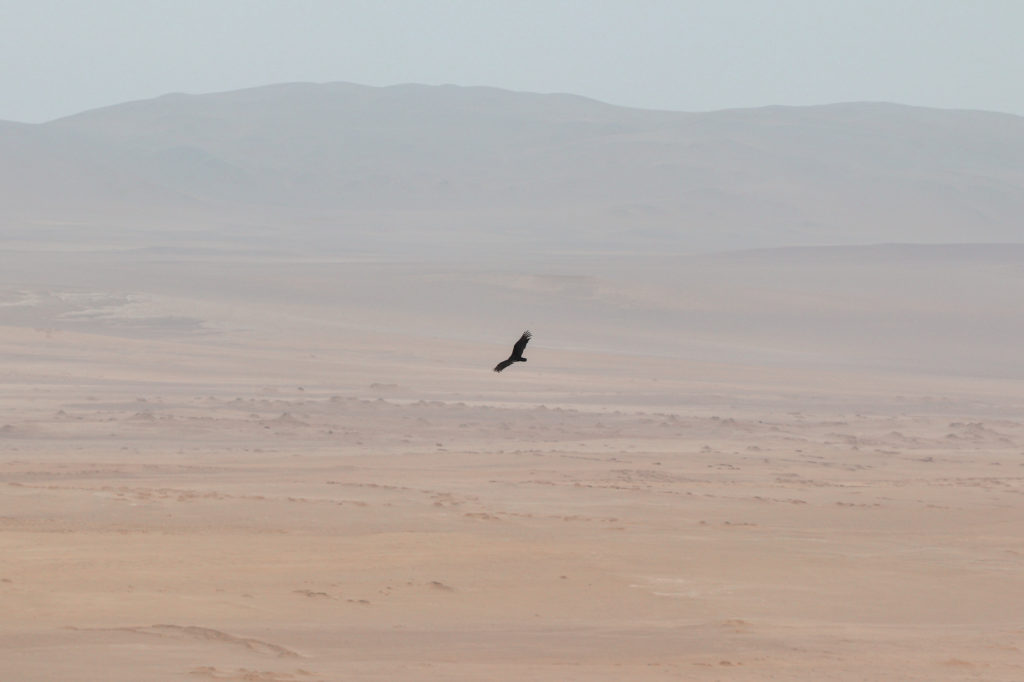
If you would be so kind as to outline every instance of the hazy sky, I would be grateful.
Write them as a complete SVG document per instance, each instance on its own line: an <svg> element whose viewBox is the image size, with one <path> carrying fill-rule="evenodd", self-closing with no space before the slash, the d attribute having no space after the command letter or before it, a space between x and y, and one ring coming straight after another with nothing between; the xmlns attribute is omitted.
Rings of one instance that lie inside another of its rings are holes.
<svg viewBox="0 0 1024 682"><path fill-rule="evenodd" d="M1024 0L291 0L0 0L0 119L37 122L91 108L173 92L209 92L289 81L348 81L371 85L406 83L485 85L540 92L571 92L622 105L694 111L775 104L805 104L860 100L881 100L928 106L987 109L1024 114Z"/></svg>

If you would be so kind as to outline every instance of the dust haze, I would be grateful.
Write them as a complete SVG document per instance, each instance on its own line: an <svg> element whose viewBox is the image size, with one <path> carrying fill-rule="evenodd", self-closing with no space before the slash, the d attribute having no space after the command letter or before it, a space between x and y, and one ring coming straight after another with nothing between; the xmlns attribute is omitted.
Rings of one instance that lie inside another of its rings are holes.
<svg viewBox="0 0 1024 682"><path fill-rule="evenodd" d="M475 88L294 84L202 96L173 95L96 110L44 124L0 123L0 408L0 677L21 680L559 680L792 679L1019 680L1023 663L1024 404L1019 346L1023 320L1024 119L1010 115L865 103L688 114L620 108L578 97ZM526 362L492 373L524 329L534 331Z"/></svg>

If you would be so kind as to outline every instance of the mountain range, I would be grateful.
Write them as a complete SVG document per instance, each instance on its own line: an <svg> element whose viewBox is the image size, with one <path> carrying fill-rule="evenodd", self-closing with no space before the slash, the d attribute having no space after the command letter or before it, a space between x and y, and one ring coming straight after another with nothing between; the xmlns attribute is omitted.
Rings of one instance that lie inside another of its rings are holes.
<svg viewBox="0 0 1024 682"><path fill-rule="evenodd" d="M604 249L658 252L685 252L801 245L1020 241L1024 199L1024 118L1007 114L863 103L686 113L622 108L572 95L522 93L482 87L404 85L380 88L343 83L292 83L214 94L175 94L102 108L40 124L0 123L0 226L12 239L101 240L139 244L240 242L338 253L349 251L393 252L487 250L584 252Z"/></svg>

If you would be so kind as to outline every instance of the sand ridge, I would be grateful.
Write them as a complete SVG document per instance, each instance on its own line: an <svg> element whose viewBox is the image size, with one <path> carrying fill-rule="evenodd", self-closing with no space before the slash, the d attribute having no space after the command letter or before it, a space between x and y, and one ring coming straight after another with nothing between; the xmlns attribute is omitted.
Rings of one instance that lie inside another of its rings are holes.
<svg viewBox="0 0 1024 682"><path fill-rule="evenodd" d="M470 678L581 678L715 679L728 667L730 679L856 677L896 669L911 679L1015 679L1020 672L1020 515L1024 492L1024 422L920 415L813 415L800 412L719 417L660 410L468 405L463 402L322 396L283 388L274 398L165 395L114 401L115 395L33 400L8 412L0 464L2 568L4 665L23 679L42 679L78 668L98 679L163 679L184 674L215 679Z"/></svg>

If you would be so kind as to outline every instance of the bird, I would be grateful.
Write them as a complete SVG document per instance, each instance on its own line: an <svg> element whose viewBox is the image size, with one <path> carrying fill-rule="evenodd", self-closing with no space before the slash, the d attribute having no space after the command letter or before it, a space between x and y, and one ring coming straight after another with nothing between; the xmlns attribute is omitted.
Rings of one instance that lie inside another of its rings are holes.
<svg viewBox="0 0 1024 682"><path fill-rule="evenodd" d="M516 362L526 362L527 358L523 357L523 353L527 344L532 337L531 331L526 330L515 344L509 358L499 363L495 366L493 371L500 372L506 368Z"/></svg>

